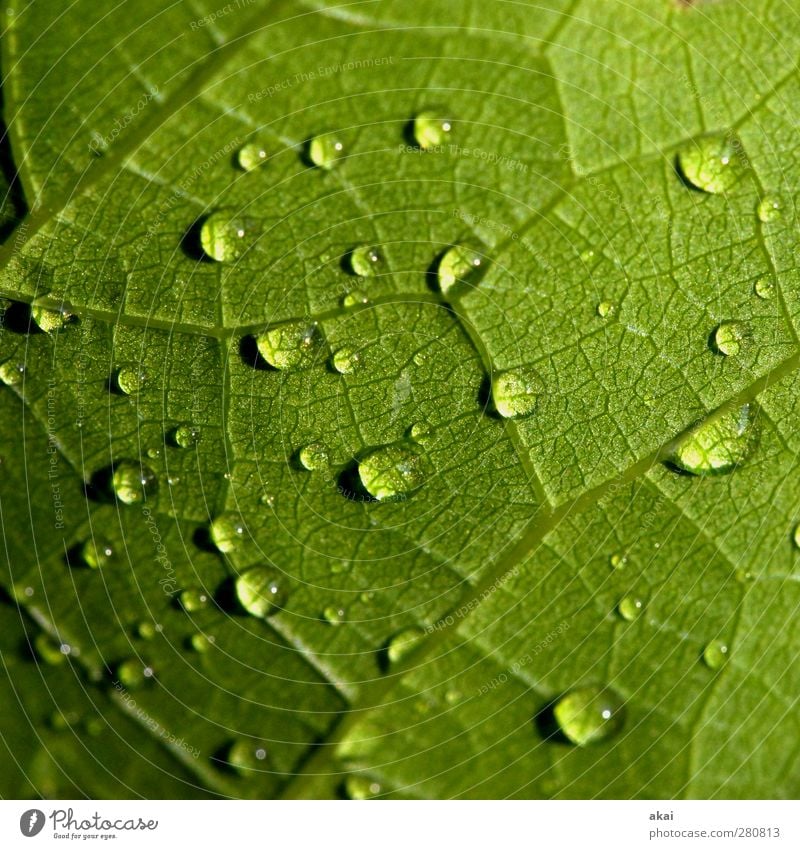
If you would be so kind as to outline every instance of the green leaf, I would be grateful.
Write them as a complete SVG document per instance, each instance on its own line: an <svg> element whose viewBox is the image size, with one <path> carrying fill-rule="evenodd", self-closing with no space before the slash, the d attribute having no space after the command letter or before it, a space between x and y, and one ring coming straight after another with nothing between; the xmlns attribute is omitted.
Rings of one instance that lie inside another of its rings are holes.
<svg viewBox="0 0 800 849"><path fill-rule="evenodd" d="M313 797L797 797L796 651L797 586L798 322L796 108L800 97L794 3L766 3L757 20L738 3L544 1L537 3L286 3L138 2L122 13L79 0L65 12L52 4L8 3L3 38L7 195L0 292L7 300L0 339L0 508L4 528L3 699L12 706L0 727L11 765L2 795ZM97 715L114 743L97 745L83 718ZM57 711L77 718L68 732L51 727Z"/></svg>

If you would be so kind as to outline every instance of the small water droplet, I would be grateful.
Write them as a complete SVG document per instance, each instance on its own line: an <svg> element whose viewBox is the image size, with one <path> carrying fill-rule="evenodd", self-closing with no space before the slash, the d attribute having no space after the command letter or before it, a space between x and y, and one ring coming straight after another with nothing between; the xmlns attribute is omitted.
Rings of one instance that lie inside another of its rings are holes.
<svg viewBox="0 0 800 849"><path fill-rule="evenodd" d="M49 635L44 633L39 633L34 639L33 645L37 655L41 660L49 665L57 665L63 663L70 651L64 651L62 646L65 645L54 639Z"/></svg>
<svg viewBox="0 0 800 849"><path fill-rule="evenodd" d="M543 392L543 384L537 373L530 367L521 367L498 373L492 378L492 398L496 411L505 418L514 418L529 415L534 411L538 397Z"/></svg>
<svg viewBox="0 0 800 849"><path fill-rule="evenodd" d="M363 306L369 303L369 298L365 293L359 290L355 290L345 294L342 299L342 306L346 308L351 309L359 306Z"/></svg>
<svg viewBox="0 0 800 849"><path fill-rule="evenodd" d="M265 744L251 740L238 740L231 745L228 751L226 759L230 767L243 775L249 775L256 771L265 770L268 752Z"/></svg>
<svg viewBox="0 0 800 849"><path fill-rule="evenodd" d="M424 632L418 628L409 628L400 632L391 639L388 644L386 650L387 658L390 664L395 664L409 655L412 651L424 638Z"/></svg>
<svg viewBox="0 0 800 849"><path fill-rule="evenodd" d="M162 456L162 452L160 447L151 447L147 449L147 454L148 458L153 459L157 459Z"/></svg>
<svg viewBox="0 0 800 849"><path fill-rule="evenodd" d="M116 386L121 392L127 395L134 395L144 388L148 379L148 374L145 368L140 365L126 365L119 368L115 377Z"/></svg>
<svg viewBox="0 0 800 849"><path fill-rule="evenodd" d="M306 470L313 471L322 470L328 467L329 463L329 453L327 448L322 442L314 442L300 449L298 456L301 464Z"/></svg>
<svg viewBox="0 0 800 849"><path fill-rule="evenodd" d="M344 145L342 141L333 134L323 134L313 137L308 144L308 158L313 165L324 170L331 170L341 158L344 154Z"/></svg>
<svg viewBox="0 0 800 849"><path fill-rule="evenodd" d="M713 347L716 352L725 356L735 356L740 353L750 337L750 330L745 323L738 321L724 321L718 325L713 334Z"/></svg>
<svg viewBox="0 0 800 849"><path fill-rule="evenodd" d="M240 574L236 581L236 594L243 608L252 615L261 618L265 618L279 611L285 604L287 595L283 588L281 577L269 568L265 567L253 567Z"/></svg>
<svg viewBox="0 0 800 849"><path fill-rule="evenodd" d="M258 335L256 341L259 352L267 363L277 369L293 369L308 366L314 363L318 356L321 342L319 328L317 323L291 322L270 329Z"/></svg>
<svg viewBox="0 0 800 849"><path fill-rule="evenodd" d="M774 296L775 290L775 286L773 281L770 277L761 277L754 283L754 293L760 298L764 300L769 300Z"/></svg>
<svg viewBox="0 0 800 849"><path fill-rule="evenodd" d="M117 678L122 685L129 689L135 689L140 687L153 677L153 671L151 667L142 664L141 660L134 658L130 658L120 663L117 669Z"/></svg>
<svg viewBox="0 0 800 849"><path fill-rule="evenodd" d="M465 245L453 245L440 258L437 269L437 278L439 289L443 294L447 294L457 283L468 282L481 267L484 261L483 255L472 247Z"/></svg>
<svg viewBox="0 0 800 849"><path fill-rule="evenodd" d="M228 553L234 550L242 541L245 537L246 528L242 519L238 514L221 514L210 523L210 536L213 543L220 552Z"/></svg>
<svg viewBox="0 0 800 849"><path fill-rule="evenodd" d="M612 738L620 732L624 723L624 706L620 697L612 689L596 686L588 686L575 689L560 698L554 708L554 717L562 733L574 744L581 746L602 742Z"/></svg>
<svg viewBox="0 0 800 849"><path fill-rule="evenodd" d="M643 602L638 598L631 596L626 596L619 602L618 611L621 617L627 621L633 621L639 616L643 608Z"/></svg>
<svg viewBox="0 0 800 849"><path fill-rule="evenodd" d="M695 475L720 474L732 471L748 457L757 443L758 433L754 407L748 403L739 409L717 414L696 425L680 438L667 461L679 469Z"/></svg>
<svg viewBox="0 0 800 849"><path fill-rule="evenodd" d="M616 307L611 301L602 301L597 305L596 312L599 317L604 318L613 316L616 312Z"/></svg>
<svg viewBox="0 0 800 849"><path fill-rule="evenodd" d="M148 621L142 621L137 625L136 632L141 639L152 640L159 631L155 623Z"/></svg>
<svg viewBox="0 0 800 849"><path fill-rule="evenodd" d="M360 599L362 603L371 603L374 599L376 593L370 591L360 593Z"/></svg>
<svg viewBox="0 0 800 849"><path fill-rule="evenodd" d="M369 494L378 500L392 499L404 496L423 485L426 477L424 458L419 448L412 444L396 443L375 449L361 459L358 465L358 471L361 482Z"/></svg>
<svg viewBox="0 0 800 849"><path fill-rule="evenodd" d="M209 602L209 598L207 594L204 590L197 588L190 588L182 591L179 597L180 603L183 609L188 612L195 612L203 609L207 607Z"/></svg>
<svg viewBox="0 0 800 849"><path fill-rule="evenodd" d="M699 138L688 143L678 153L678 166L685 180L699 190L710 193L722 193L734 187L744 173L745 163L740 153L738 142L727 136Z"/></svg>
<svg viewBox="0 0 800 849"><path fill-rule="evenodd" d="M360 363L360 355L359 351L349 346L344 346L335 352L332 358L332 364L336 371L342 374L350 374L356 370Z"/></svg>
<svg viewBox="0 0 800 849"><path fill-rule="evenodd" d="M107 565L113 555L113 548L107 541L95 538L89 538L83 542L80 548L80 560L87 566L93 569L101 568Z"/></svg>
<svg viewBox="0 0 800 849"><path fill-rule="evenodd" d="M735 569L735 579L740 583L744 584L749 583L753 581L755 576L751 571L743 568Z"/></svg>
<svg viewBox="0 0 800 849"><path fill-rule="evenodd" d="M703 652L703 659L705 663L710 669L715 670L720 668L724 664L728 657L728 646L722 640L713 640L704 647Z"/></svg>
<svg viewBox="0 0 800 849"><path fill-rule="evenodd" d="M618 570L623 569L627 562L627 558L624 554L614 553L610 558L610 564L613 569Z"/></svg>
<svg viewBox="0 0 800 849"><path fill-rule="evenodd" d="M210 259L219 262L226 262L235 260L243 253L247 243L247 227L244 221L228 212L220 211L211 214L203 221L200 232L200 244L203 251Z"/></svg>
<svg viewBox="0 0 800 849"><path fill-rule="evenodd" d="M242 146L237 153L236 160L238 165L242 170L247 172L255 170L266 162L267 158L267 152L262 145L254 142L250 142Z"/></svg>
<svg viewBox="0 0 800 849"><path fill-rule="evenodd" d="M148 495L152 495L157 488L157 477L150 468L140 462L129 460L122 460L115 467L112 476L112 488L118 500L125 504L135 504L145 501Z"/></svg>
<svg viewBox="0 0 800 849"><path fill-rule="evenodd" d="M757 213L759 220L763 223L768 223L782 218L782 204L779 197L772 195L768 195L761 199L757 206Z"/></svg>
<svg viewBox="0 0 800 849"><path fill-rule="evenodd" d="M8 361L0 365L0 378L7 386L17 386L22 383L25 370L24 364Z"/></svg>
<svg viewBox="0 0 800 849"><path fill-rule="evenodd" d="M274 494L268 492L261 495L260 501L263 505L271 509L274 509L276 503L276 499Z"/></svg>
<svg viewBox="0 0 800 849"><path fill-rule="evenodd" d="M34 304L31 308L31 316L39 328L46 333L52 333L61 329L74 320L74 315L65 308L60 308L56 309Z"/></svg>
<svg viewBox="0 0 800 849"><path fill-rule="evenodd" d="M199 427L190 423L183 423L175 428L172 434L172 440L177 447L184 448L191 448L196 446L201 440L201 431Z"/></svg>
<svg viewBox="0 0 800 849"><path fill-rule="evenodd" d="M353 249L348 256L348 265L352 273L360 277L371 277L376 276L379 272L383 262L383 257L379 248L371 245L362 245Z"/></svg>
<svg viewBox="0 0 800 849"><path fill-rule="evenodd" d="M345 615L344 609L333 606L327 606L323 612L323 616L328 623L332 625L339 625L344 621Z"/></svg>
<svg viewBox="0 0 800 849"><path fill-rule="evenodd" d="M382 789L381 784L365 776L357 775L349 775L345 781L344 787L346 796L352 800L366 800L374 798L380 794Z"/></svg>
<svg viewBox="0 0 800 849"><path fill-rule="evenodd" d="M452 121L430 110L425 110L416 115L413 122L413 135L416 142L422 150L429 150L443 144L447 139L452 130Z"/></svg>
<svg viewBox="0 0 800 849"><path fill-rule="evenodd" d="M795 526L792 538L794 545L800 550L800 523Z"/></svg>
<svg viewBox="0 0 800 849"><path fill-rule="evenodd" d="M199 653L206 653L214 646L216 641L214 637L212 636L201 633L194 633L191 637L189 642L192 648Z"/></svg>
<svg viewBox="0 0 800 849"><path fill-rule="evenodd" d="M583 263L590 266L598 262L600 258L600 253L591 248L586 248L580 254L580 258Z"/></svg>
<svg viewBox="0 0 800 849"><path fill-rule="evenodd" d="M431 426L424 422L419 422L413 424L409 430L409 435L416 443L423 445L431 441L434 435L434 430Z"/></svg>

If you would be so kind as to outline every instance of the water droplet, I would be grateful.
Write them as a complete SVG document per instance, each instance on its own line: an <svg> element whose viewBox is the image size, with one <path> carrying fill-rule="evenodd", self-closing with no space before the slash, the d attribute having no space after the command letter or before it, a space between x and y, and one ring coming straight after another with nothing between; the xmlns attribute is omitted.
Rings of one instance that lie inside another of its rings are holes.
<svg viewBox="0 0 800 849"><path fill-rule="evenodd" d="M119 368L115 377L116 387L123 393L127 395L132 395L138 393L146 385L148 378L148 374L145 368L140 365L126 365Z"/></svg>
<svg viewBox="0 0 800 849"><path fill-rule="evenodd" d="M265 770L268 755L267 747L264 743L251 740L242 739L235 742L229 747L226 758L228 765L242 775L249 775L254 771Z"/></svg>
<svg viewBox="0 0 800 849"><path fill-rule="evenodd" d="M261 618L265 618L279 611L284 605L286 601L286 593L283 588L280 576L270 569L263 567L253 567L242 573L236 580L236 594L244 609L252 615Z"/></svg>
<svg viewBox="0 0 800 849"><path fill-rule="evenodd" d="M386 655L390 664L395 664L409 655L412 651L424 638L424 632L418 628L409 628L400 632L391 639L388 644L386 650Z"/></svg>
<svg viewBox="0 0 800 849"><path fill-rule="evenodd" d="M554 708L554 717L562 733L573 743L580 746L606 741L620 732L624 723L624 706L620 697L612 689L596 686L588 686L575 689L560 698Z"/></svg>
<svg viewBox="0 0 800 849"><path fill-rule="evenodd" d="M65 308L55 309L33 304L31 308L31 315L34 321L41 330L48 333L54 332L63 328L74 319L74 315Z"/></svg>
<svg viewBox="0 0 800 849"><path fill-rule="evenodd" d="M322 470L328 467L329 463L329 455L327 447L322 443L316 442L308 445L300 449L298 455L300 462L305 469L311 471Z"/></svg>
<svg viewBox="0 0 800 849"><path fill-rule="evenodd" d="M371 277L375 276L379 273L383 260L382 253L378 247L370 245L363 245L355 248L350 252L348 259L348 264L352 273L360 277Z"/></svg>
<svg viewBox="0 0 800 849"><path fill-rule="evenodd" d="M153 459L157 459L162 456L162 452L160 447L151 447L147 449L147 454L148 458Z"/></svg>
<svg viewBox="0 0 800 849"><path fill-rule="evenodd" d="M192 648L199 653L206 653L214 646L216 641L214 637L212 636L201 633L194 633L191 637L189 642Z"/></svg>
<svg viewBox="0 0 800 849"><path fill-rule="evenodd" d="M495 408L500 415L506 418L514 418L528 415L532 413L536 405L537 399L543 390L543 384L537 373L530 367L521 367L496 374L492 381L492 397Z"/></svg>
<svg viewBox="0 0 800 849"><path fill-rule="evenodd" d="M331 134L323 134L312 138L308 144L308 158L313 165L324 170L331 170L344 154L344 146L342 140Z"/></svg>
<svg viewBox="0 0 800 849"><path fill-rule="evenodd" d="M760 298L764 300L769 300L774 296L775 290L775 286L773 280L767 276L757 279L754 285L754 293Z"/></svg>
<svg viewBox="0 0 800 849"><path fill-rule="evenodd" d="M749 583L753 581L755 576L749 569L740 568L735 570L735 579L740 583L744 584Z"/></svg>
<svg viewBox="0 0 800 849"><path fill-rule="evenodd" d="M210 526L210 536L213 543L220 552L228 553L234 550L242 541L245 537L245 524L240 516L233 514L222 514L213 520Z"/></svg>
<svg viewBox="0 0 800 849"><path fill-rule="evenodd" d="M596 310L599 317L604 318L613 316L616 312L616 307L611 301L602 301L597 306Z"/></svg>
<svg viewBox="0 0 800 849"><path fill-rule="evenodd" d="M149 621L142 621L137 625L136 632L141 639L152 640L159 631L158 627L153 623Z"/></svg>
<svg viewBox="0 0 800 849"><path fill-rule="evenodd" d="M49 634L39 633L34 639L33 645L37 655L41 660L49 665L57 665L63 663L70 652L69 646L53 639ZM67 650L63 650L63 646L66 646Z"/></svg>
<svg viewBox="0 0 800 849"><path fill-rule="evenodd" d="M276 503L276 499L273 493L268 492L261 495L260 501L263 505L271 509L274 509Z"/></svg>
<svg viewBox="0 0 800 849"><path fill-rule="evenodd" d="M369 494L378 500L390 499L405 496L424 483L426 476L423 456L420 450L412 444L397 443L375 449L365 456L358 464L358 471L361 482Z"/></svg>
<svg viewBox="0 0 800 849"><path fill-rule="evenodd" d="M342 374L349 374L355 371L360 362L360 355L359 351L349 346L345 346L336 351L332 358L332 364L336 371Z"/></svg>
<svg viewBox="0 0 800 849"><path fill-rule="evenodd" d="M725 356L735 356L739 354L750 337L750 332L748 326L742 322L736 321L726 321L719 324L715 330L713 336L713 347L716 352Z"/></svg>
<svg viewBox="0 0 800 849"><path fill-rule="evenodd" d="M327 622L332 625L339 625L344 621L345 615L344 609L331 606L324 608L323 615Z"/></svg>
<svg viewBox="0 0 800 849"><path fill-rule="evenodd" d="M135 689L142 686L146 682L153 677L153 671L151 667L142 664L140 660L136 658L131 658L122 662L117 668L117 677L120 683L125 687L129 689Z"/></svg>
<svg viewBox="0 0 800 849"><path fill-rule="evenodd" d="M610 563L611 567L617 570L623 569L627 562L627 557L624 555L618 553L614 553L610 558Z"/></svg>
<svg viewBox="0 0 800 849"><path fill-rule="evenodd" d="M422 422L419 422L412 425L409 431L409 436L416 442L423 445L431 440L434 435L434 429L426 423Z"/></svg>
<svg viewBox="0 0 800 849"><path fill-rule="evenodd" d="M683 147L678 155L678 166L685 180L699 190L710 193L722 193L732 188L740 179L745 169L745 163L739 151L739 145L731 137L704 137L690 142Z"/></svg>
<svg viewBox="0 0 800 849"><path fill-rule="evenodd" d="M757 206L757 213L759 220L763 223L768 223L782 218L782 205L780 199L776 196L768 195L761 199Z"/></svg>
<svg viewBox="0 0 800 849"><path fill-rule="evenodd" d="M345 781L344 787L346 796L352 800L366 800L374 798L380 794L382 789L381 784L365 776L357 775L349 775Z"/></svg>
<svg viewBox="0 0 800 849"><path fill-rule="evenodd" d="M468 282L481 267L484 261L483 255L471 247L464 245L453 245L442 255L437 268L437 278L439 289L443 294L447 294L458 282Z"/></svg>
<svg viewBox="0 0 800 849"><path fill-rule="evenodd" d="M368 296L363 292L359 290L354 290L344 295L342 299L342 306L349 309L368 304L369 300Z"/></svg>
<svg viewBox="0 0 800 849"><path fill-rule="evenodd" d="M586 248L580 254L580 258L583 263L591 266L598 262L600 258L600 253L591 248Z"/></svg>
<svg viewBox="0 0 800 849"><path fill-rule="evenodd" d="M242 146L237 153L236 161L239 167L246 172L253 171L266 162L267 158L267 152L263 146L253 141Z"/></svg>
<svg viewBox="0 0 800 849"><path fill-rule="evenodd" d="M80 548L80 560L87 566L93 569L101 568L107 565L113 555L113 548L107 541L94 538L89 538L83 542Z"/></svg>
<svg viewBox="0 0 800 849"><path fill-rule="evenodd" d="M25 368L23 364L10 361L0 364L0 378L7 386L17 386L21 384L24 376Z"/></svg>
<svg viewBox="0 0 800 849"><path fill-rule="evenodd" d="M244 221L226 212L221 211L210 214L203 222L200 232L200 244L204 253L211 259L220 262L234 261L245 251L246 243L247 228Z"/></svg>
<svg viewBox="0 0 800 849"><path fill-rule="evenodd" d="M627 621L634 621L639 615L643 608L643 602L638 598L631 596L626 596L619 602L618 611L621 617Z"/></svg>
<svg viewBox="0 0 800 849"><path fill-rule="evenodd" d="M695 475L720 474L732 471L749 456L757 441L758 433L754 407L748 403L739 409L717 414L696 425L681 437L667 461L679 469Z"/></svg>
<svg viewBox="0 0 800 849"><path fill-rule="evenodd" d="M180 603L184 610L188 612L195 612L203 609L208 606L209 598L204 590L196 588L186 589L181 592L179 597Z"/></svg>
<svg viewBox="0 0 800 849"><path fill-rule="evenodd" d="M713 670L719 669L725 662L728 656L728 646L722 640L714 640L707 644L703 650L703 660L708 667Z"/></svg>
<svg viewBox="0 0 800 849"><path fill-rule="evenodd" d="M259 352L266 362L278 369L293 369L308 366L314 363L319 353L320 339L319 326L315 323L291 322L270 329L258 335L256 339Z"/></svg>
<svg viewBox="0 0 800 849"><path fill-rule="evenodd" d="M126 504L135 504L146 500L147 496L154 493L157 487L157 477L150 468L143 464L132 460L122 460L115 467L112 476L112 488L118 500Z"/></svg>
<svg viewBox="0 0 800 849"><path fill-rule="evenodd" d="M795 526L792 538L795 546L800 550L800 523Z"/></svg>
<svg viewBox="0 0 800 849"><path fill-rule="evenodd" d="M201 429L197 426L189 423L185 423L176 427L172 434L172 440L177 447L184 448L190 448L194 447L200 442L201 436Z"/></svg>
<svg viewBox="0 0 800 849"><path fill-rule="evenodd" d="M429 150L443 144L448 137L452 129L451 119L445 118L433 111L428 110L420 112L413 120L413 135L416 142L422 150Z"/></svg>

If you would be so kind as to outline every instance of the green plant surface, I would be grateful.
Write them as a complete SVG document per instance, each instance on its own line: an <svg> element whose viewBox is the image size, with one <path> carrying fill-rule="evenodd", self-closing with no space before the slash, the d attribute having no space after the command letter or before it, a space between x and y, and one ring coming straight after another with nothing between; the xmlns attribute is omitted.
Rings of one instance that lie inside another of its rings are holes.
<svg viewBox="0 0 800 849"><path fill-rule="evenodd" d="M795 798L800 790L798 735L798 520L800 244L797 216L798 3L768 0L755 11L731 0L537 0L533 2L241 2L31 3L8 0L1 39L7 199L0 213L2 322L0 337L0 516L3 528L2 681L3 796L389 798Z"/></svg>

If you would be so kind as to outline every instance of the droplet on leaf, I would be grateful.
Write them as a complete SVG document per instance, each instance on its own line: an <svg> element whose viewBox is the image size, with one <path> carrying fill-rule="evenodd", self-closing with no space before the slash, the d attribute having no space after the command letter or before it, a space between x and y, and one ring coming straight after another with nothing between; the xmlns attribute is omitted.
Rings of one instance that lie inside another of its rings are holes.
<svg viewBox="0 0 800 849"><path fill-rule="evenodd" d="M242 170L248 172L256 169L266 162L267 158L267 152L263 146L253 141L242 146L237 153L236 162Z"/></svg>
<svg viewBox="0 0 800 849"><path fill-rule="evenodd" d="M719 324L715 330L713 336L713 346L716 352L725 356L735 356L740 353L750 337L750 332L748 327L745 323L738 321L726 321Z"/></svg>
<svg viewBox="0 0 800 849"><path fill-rule="evenodd" d="M213 543L220 552L228 553L234 550L242 541L245 537L245 526L241 517L235 514L227 513L219 516L212 521L210 527L210 536Z"/></svg>
<svg viewBox="0 0 800 849"><path fill-rule="evenodd" d="M228 262L236 259L245 251L247 230L245 222L228 212L220 211L211 214L203 221L200 231L200 245L207 257L218 262Z"/></svg>
<svg viewBox="0 0 800 849"><path fill-rule="evenodd" d="M722 193L732 189L741 178L745 170L745 163L740 151L738 141L728 136L701 137L688 143L678 152L678 166L685 180L699 190L710 193Z"/></svg>
<svg viewBox="0 0 800 849"><path fill-rule="evenodd" d="M624 706L620 697L610 688L595 686L588 686L575 689L560 698L554 708L554 717L561 731L567 739L579 746L598 743L611 739L621 731L624 723Z"/></svg>
<svg viewBox="0 0 800 849"><path fill-rule="evenodd" d="M112 474L112 485L113 491L118 500L125 504L131 505L145 501L148 495L152 495L157 490L157 479L155 473L147 466L142 463L131 460L122 460L115 467Z"/></svg>
<svg viewBox="0 0 800 849"><path fill-rule="evenodd" d="M513 418L525 416L531 414L534 410L539 396L543 390L543 384L535 370L528 367L521 367L498 373L494 376L492 382L492 397L495 408L499 414L505 418Z"/></svg>
<svg viewBox="0 0 800 849"><path fill-rule="evenodd" d="M265 618L279 611L284 605L287 597L282 585L282 578L270 569L265 567L253 567L240 574L236 581L236 594L243 608L252 615L261 618Z"/></svg>
<svg viewBox="0 0 800 849"><path fill-rule="evenodd" d="M375 449L361 459L358 465L358 471L361 482L369 494L379 501L405 496L424 484L426 477L425 463L422 451L411 443L396 443Z"/></svg>
<svg viewBox="0 0 800 849"><path fill-rule="evenodd" d="M331 170L344 154L344 145L342 141L333 134L322 134L311 139L308 144L308 158L313 165L324 170Z"/></svg>
<svg viewBox="0 0 800 849"><path fill-rule="evenodd" d="M720 474L730 472L747 459L757 443L758 429L754 405L746 404L737 410L730 410L714 415L696 425L681 437L667 461L679 469L697 475Z"/></svg>
<svg viewBox="0 0 800 849"><path fill-rule="evenodd" d="M728 648L727 644L720 640L713 640L706 645L703 651L703 660L708 667L713 670L719 669L725 662L728 656Z"/></svg>
<svg viewBox="0 0 800 849"><path fill-rule="evenodd" d="M319 327L316 323L290 322L270 329L258 335L256 341L259 353L267 363L277 369L295 369L313 364L319 355L320 341Z"/></svg>
<svg viewBox="0 0 800 849"><path fill-rule="evenodd" d="M481 253L467 245L453 245L441 256L437 268L437 280L440 291L446 295L457 283L468 282L481 267L484 259Z"/></svg>
<svg viewBox="0 0 800 849"><path fill-rule="evenodd" d="M373 277L379 273L383 260L382 253L378 247L370 245L362 245L353 249L350 253L348 259L348 264L352 273L360 277Z"/></svg>
<svg viewBox="0 0 800 849"><path fill-rule="evenodd" d="M413 120L413 136L418 146L423 150L429 150L443 144L447 139L452 130L452 123L450 119L442 116L431 110L421 111Z"/></svg>

